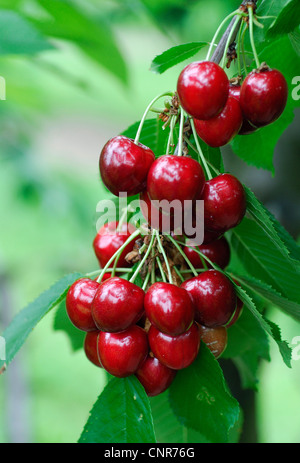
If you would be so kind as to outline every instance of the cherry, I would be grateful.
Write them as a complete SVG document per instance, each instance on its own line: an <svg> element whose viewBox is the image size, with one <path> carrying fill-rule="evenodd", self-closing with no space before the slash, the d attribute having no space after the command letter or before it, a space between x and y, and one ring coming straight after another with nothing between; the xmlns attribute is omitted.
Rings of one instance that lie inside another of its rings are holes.
<svg viewBox="0 0 300 463"><path fill-rule="evenodd" d="M93 244L94 251L98 260L100 267L103 268L110 259L115 253L126 241L130 237L131 233L130 228L127 223L123 223L118 231L118 222L109 222L102 227L99 231L94 239ZM130 267L125 258L127 254L132 251L134 245L134 241L131 241L125 248L122 252L118 261L118 267Z"/></svg>
<svg viewBox="0 0 300 463"><path fill-rule="evenodd" d="M196 308L195 319L197 321L204 326L211 327L226 325L230 320L236 309L237 299L234 287L230 280L222 273L218 271L210 269L182 283L181 286L188 291Z"/></svg>
<svg viewBox="0 0 300 463"><path fill-rule="evenodd" d="M92 302L97 290L100 285L94 280L86 278L80 278L71 285L67 293L66 300L66 310L70 320L74 326L80 330L88 332L96 330L96 326L92 316L91 309Z"/></svg>
<svg viewBox="0 0 300 463"><path fill-rule="evenodd" d="M247 135L256 132L258 129L249 122L243 114L243 120L242 125L238 133L240 135ZM238 102L240 102L240 96L241 86L239 85L230 85L229 90L229 95L237 99Z"/></svg>
<svg viewBox="0 0 300 463"><path fill-rule="evenodd" d="M214 231L224 232L238 225L244 217L246 210L246 196L243 186L237 178L230 174L221 174L216 177L206 182L202 199L204 200L204 214L205 228Z"/></svg>
<svg viewBox="0 0 300 463"><path fill-rule="evenodd" d="M100 155L99 165L102 180L104 184L114 195L119 196L120 193L125 192L130 196L140 193L145 188L148 171L151 165L155 161L155 156L151 149L140 143L135 144L134 140L123 136L116 136L108 141L105 145Z"/></svg>
<svg viewBox="0 0 300 463"><path fill-rule="evenodd" d="M195 160L189 157L170 155L164 155L157 159L152 165L149 171L147 181L147 190L150 199L156 201L167 201L167 205L161 204L162 209L170 214L170 203L175 200L179 201L178 206L175 210L175 215L192 207L192 204L185 203L185 201L193 201L200 198L204 188L205 180L204 172L200 164Z"/></svg>
<svg viewBox="0 0 300 463"><path fill-rule="evenodd" d="M181 227L181 215L176 214L176 216L172 213L172 209L170 215L161 208L157 208L154 201L153 203L149 196L146 190L140 194L140 207L142 214L151 228L153 228L165 233L169 233L173 231L179 224Z"/></svg>
<svg viewBox="0 0 300 463"><path fill-rule="evenodd" d="M122 378L134 374L139 368L148 355L149 348L146 330L136 325L134 325L123 331L116 333L100 332L98 340L98 349L100 361L104 369L114 376Z"/></svg>
<svg viewBox="0 0 300 463"><path fill-rule="evenodd" d="M99 331L91 331L86 334L84 342L84 350L87 358L95 365L102 368L98 353L98 343Z"/></svg>
<svg viewBox="0 0 300 463"><path fill-rule="evenodd" d="M212 147L220 147L229 143L240 131L243 121L243 117L240 105L236 98L229 96L225 106L220 114L208 120L204 120L194 119L195 127L196 131L201 139L208 145Z"/></svg>
<svg viewBox="0 0 300 463"><path fill-rule="evenodd" d="M264 69L252 71L245 79L241 87L240 102L243 113L248 121L256 127L262 127L272 123L280 117L286 105L288 94L288 88L286 80L282 73L277 70L268 68L262 68Z"/></svg>
<svg viewBox="0 0 300 463"><path fill-rule="evenodd" d="M224 236L208 244L204 244L198 247L201 252L213 263L217 264L220 268L224 269L229 264L230 258L230 249L229 244L226 238ZM196 247L188 240L183 250L186 255L192 264L195 268L200 269L205 268L202 260L200 255L192 248ZM203 258L204 262L205 262L207 267L211 268L210 264Z"/></svg>
<svg viewBox="0 0 300 463"><path fill-rule="evenodd" d="M210 328L199 324L198 326L200 333L200 338L207 346L215 357L215 358L219 358L225 350L227 346L228 336L226 327L221 326Z"/></svg>
<svg viewBox="0 0 300 463"><path fill-rule="evenodd" d="M174 379L176 375L176 371L169 368L163 364L156 358L149 355L138 370L136 374L137 377L143 386L148 396L150 397L158 395L168 389L170 385Z"/></svg>
<svg viewBox="0 0 300 463"><path fill-rule="evenodd" d="M189 294L184 289L169 283L161 282L155 282L146 293L144 302L145 312L149 320L159 331L172 336L177 336L188 330L194 319L194 314L195 310Z"/></svg>
<svg viewBox="0 0 300 463"><path fill-rule="evenodd" d="M208 61L201 61L199 62L194 62L186 66L180 73L177 84L177 91L180 102L186 112L197 119L204 120L210 119L218 115L223 109L227 100L229 88L229 81L225 72L218 64Z"/></svg>
<svg viewBox="0 0 300 463"><path fill-rule="evenodd" d="M92 315L97 328L104 331L117 332L125 329L139 320L142 316L144 312L144 299L145 293L140 287L124 279L117 277L113 277L101 283L94 297L92 304Z"/></svg>
<svg viewBox="0 0 300 463"><path fill-rule="evenodd" d="M162 333L152 324L148 332L148 337L151 351L160 362L172 369L177 370L185 368L192 364L197 357L200 345L200 334L196 323L194 322L188 330L182 334L177 336L172 336Z"/></svg>

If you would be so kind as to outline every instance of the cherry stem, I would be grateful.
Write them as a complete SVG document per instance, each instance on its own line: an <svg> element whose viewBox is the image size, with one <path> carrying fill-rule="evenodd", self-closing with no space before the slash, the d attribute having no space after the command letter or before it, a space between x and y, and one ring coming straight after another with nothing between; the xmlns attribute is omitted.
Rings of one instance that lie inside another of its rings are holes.
<svg viewBox="0 0 300 463"><path fill-rule="evenodd" d="M253 7L249 6L248 8L249 16L249 26L250 40L253 53L256 64L257 69L258 68L260 67L260 63L256 49L255 45L253 29L254 18L253 17Z"/></svg>
<svg viewBox="0 0 300 463"><path fill-rule="evenodd" d="M184 112L182 108L181 107L180 116L180 124L179 133L178 150L178 156L182 156L183 154L183 137L184 119Z"/></svg>
<svg viewBox="0 0 300 463"><path fill-rule="evenodd" d="M168 274L168 278L170 283L173 284L173 281L172 274L168 259L164 249L162 245L160 236L158 230L155 230L155 231L157 238L158 244L158 248L160 252L163 256L167 270Z"/></svg>
<svg viewBox="0 0 300 463"><path fill-rule="evenodd" d="M158 265L162 278L163 282L167 282L166 278L165 273L162 266L161 261L159 257L156 257L156 261Z"/></svg>
<svg viewBox="0 0 300 463"><path fill-rule="evenodd" d="M134 270L130 268L125 268L117 267L115 270L116 272L121 273L126 273L130 272L130 273ZM85 274L85 276L89 278L97 275L101 273L102 271L102 269L98 269L98 270ZM107 273L111 273L113 270L113 268L109 268L105 270Z"/></svg>
<svg viewBox="0 0 300 463"><path fill-rule="evenodd" d="M178 275L182 282L184 282L184 277L183 279L182 273L184 273L184 271L181 271L175 266L173 267L177 275ZM186 273L190 273L190 269L189 271L185 272Z"/></svg>
<svg viewBox="0 0 300 463"><path fill-rule="evenodd" d="M170 124L170 129L167 146L166 153L166 155L169 155L170 153L170 147L173 142L173 137L174 129L176 122L176 116L173 115L169 118L171 119Z"/></svg>
<svg viewBox="0 0 300 463"><path fill-rule="evenodd" d="M227 16L221 23L216 31L214 36L210 44L210 46L208 52L206 56L206 61L208 61L210 57L212 50L213 46L214 46L218 36L221 30L228 20L237 14L238 14L239 10L236 10Z"/></svg>
<svg viewBox="0 0 300 463"><path fill-rule="evenodd" d="M192 246L185 243L183 243L177 240L176 241L174 240L178 246L177 250L178 249L181 249L179 245L180 244L184 245L192 249L197 253L198 253L200 257L209 263L214 269L222 271L223 274L224 272L206 256L197 248L199 247ZM196 271L195 268L194 270Z"/></svg>
<svg viewBox="0 0 300 463"><path fill-rule="evenodd" d="M232 42L233 37L235 33L235 30L237 25L240 21L241 19L241 15L237 15L232 28L228 36L225 47L221 64L221 66L224 70L226 63L227 52L229 47L229 46Z"/></svg>
<svg viewBox="0 0 300 463"><path fill-rule="evenodd" d="M192 271L192 273L196 276L198 275L196 270L195 268L190 261L178 243L180 243L174 239L171 235L167 235L167 236L169 239L177 249L185 260L188 265ZM182 244L184 244L183 242Z"/></svg>
<svg viewBox="0 0 300 463"><path fill-rule="evenodd" d="M144 292L148 284L151 274L149 271L146 275L145 279L143 283L142 290L143 288Z"/></svg>
<svg viewBox="0 0 300 463"><path fill-rule="evenodd" d="M138 144L142 129L146 118L154 103L161 98L165 96L173 96L173 93L171 92L166 92L157 96L150 102L145 111L139 125L134 142L136 144Z"/></svg>
<svg viewBox="0 0 300 463"><path fill-rule="evenodd" d="M138 275L140 271L145 263L150 253L154 243L155 238L155 234L153 232L151 238L151 239L147 250L144 255L141 261L137 267L134 273L131 277L129 281L129 282L133 283Z"/></svg>
<svg viewBox="0 0 300 463"><path fill-rule="evenodd" d="M107 271L107 270L114 260L116 258L118 258L119 254L121 254L128 244L135 239L141 234L141 231L140 230L136 230L125 242L114 254L108 261L102 270L97 281L99 283L100 283L104 275Z"/></svg>
<svg viewBox="0 0 300 463"><path fill-rule="evenodd" d="M198 154L203 165L205 169L208 179L210 180L213 178L201 148L200 144L198 140L198 136L196 131L193 119L191 117L190 122L190 123L195 141L197 148Z"/></svg>

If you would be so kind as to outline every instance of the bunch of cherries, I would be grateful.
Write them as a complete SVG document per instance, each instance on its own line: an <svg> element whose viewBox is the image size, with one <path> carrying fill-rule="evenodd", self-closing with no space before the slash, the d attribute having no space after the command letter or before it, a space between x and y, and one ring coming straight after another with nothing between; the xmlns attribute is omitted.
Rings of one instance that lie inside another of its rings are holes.
<svg viewBox="0 0 300 463"><path fill-rule="evenodd" d="M107 272L108 264L114 265L115 259L120 267L128 268L132 263L128 257L134 250L139 249L137 236L126 223L110 222L101 228L94 239L93 246L102 271L98 279L81 278L72 285L67 293L66 307L69 318L77 328L86 332L84 348L88 360L115 376L121 378L135 374L149 396L160 394L169 387L178 371L191 365L197 357L201 342L205 343L217 359L224 351L227 344L227 329L239 318L244 305L238 297L232 280L224 271L230 260L230 247L224 233L240 224L246 212L246 200L243 185L235 176L226 173L207 179L201 164L186 153L168 154L156 158L151 149L136 141L124 136L116 136L107 142L101 152L99 163L101 178L108 190L117 196L125 192L129 196L140 195L141 209L148 224L148 234L144 240L143 251L147 256L140 274L154 276L141 287L121 276ZM190 64L184 68L178 79L177 92L181 108L194 120L197 133L210 146L226 145L236 134L250 133L276 120L283 111L287 96L287 86L282 74L265 66L249 74L240 87L231 85L224 70L214 62L204 61ZM153 201L176 201L183 205L187 199L192 209L198 200L204 200L204 241L197 246L188 235L175 247L177 216L171 214L169 234L163 235L161 228L161 216L164 212L163 207L149 214L149 206ZM189 269L180 274L181 280L164 278L163 265L158 265L160 247L164 249L164 258L170 258L170 248L179 253L182 269ZM156 241L148 238L155 233ZM143 253L137 252L139 262Z"/></svg>

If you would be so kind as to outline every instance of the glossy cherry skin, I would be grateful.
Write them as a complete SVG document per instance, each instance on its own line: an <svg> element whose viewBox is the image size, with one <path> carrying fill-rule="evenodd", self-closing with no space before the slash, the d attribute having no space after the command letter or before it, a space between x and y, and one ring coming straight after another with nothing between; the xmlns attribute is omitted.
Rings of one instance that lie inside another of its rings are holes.
<svg viewBox="0 0 300 463"><path fill-rule="evenodd" d="M228 144L240 131L243 121L243 117L240 105L236 98L229 96L225 106L220 114L208 120L204 120L194 119L195 129L201 139L208 145L212 147L220 147Z"/></svg>
<svg viewBox="0 0 300 463"><path fill-rule="evenodd" d="M194 322L186 332L177 336L170 336L159 331L155 326L151 325L148 334L150 349L154 355L158 360L169 368L176 370L179 370L187 367L192 364L197 357L200 345L200 334L196 323Z"/></svg>
<svg viewBox="0 0 300 463"><path fill-rule="evenodd" d="M248 121L256 127L262 127L272 123L280 117L286 106L288 94L288 88L286 80L282 73L274 69L259 71L253 71L247 76L242 85L241 88L240 102L243 113Z"/></svg>
<svg viewBox="0 0 300 463"><path fill-rule="evenodd" d="M195 160L189 157L169 155L164 155L157 159L152 165L149 171L147 181L147 189L150 200L161 201L165 200L169 203L175 200L178 201L179 208L174 213L180 213L183 209L188 209L192 207L192 201L199 199L203 191L205 180L204 172L200 164ZM162 205L162 209L170 213L170 208L166 206ZM185 201L190 201L190 203L185 203Z"/></svg>
<svg viewBox="0 0 300 463"><path fill-rule="evenodd" d="M243 120L242 125L238 133L240 135L248 135L257 131L258 129L249 122L243 114ZM237 100L240 104L240 96L241 86L239 85L231 85L229 88L229 95L237 99Z"/></svg>
<svg viewBox="0 0 300 463"><path fill-rule="evenodd" d="M86 278L81 278L73 283L67 292L66 301L66 310L70 320L75 327L85 332L97 330L92 316L91 309L92 302L97 291L100 285L94 280Z"/></svg>
<svg viewBox="0 0 300 463"><path fill-rule="evenodd" d="M84 344L84 351L86 355L86 356L90 362L99 367L102 368L98 353L98 338L100 333L97 329L97 331L92 331L87 333L85 337Z"/></svg>
<svg viewBox="0 0 300 463"><path fill-rule="evenodd" d="M194 319L195 309L188 293L184 289L172 284L163 282L157 282L150 286L150 287L146 293L144 302L145 312L149 320L159 331L172 336L176 336L185 332L191 325Z"/></svg>
<svg viewBox="0 0 300 463"><path fill-rule="evenodd" d="M201 252L213 263L218 265L220 268L224 269L228 266L230 259L230 247L228 241L223 235L222 237L208 244L205 244L198 247ZM201 256L193 249L194 245L187 240L187 246L184 247L184 252L192 264L195 268L200 269L205 268L202 261ZM211 265L203 257L204 262L205 262L207 267L211 269Z"/></svg>
<svg viewBox="0 0 300 463"><path fill-rule="evenodd" d="M236 309L237 299L234 287L230 280L221 272L210 269L182 283L181 287L182 287L188 291L196 308L195 316L195 320L201 324L208 327L223 326L227 324L232 317Z"/></svg>
<svg viewBox="0 0 300 463"><path fill-rule="evenodd" d="M227 329L222 326L211 328L206 327L202 325L198 324L198 329L199 327L201 341L203 341L207 346L215 357L218 358L222 355L225 350L227 346L228 338Z"/></svg>
<svg viewBox="0 0 300 463"><path fill-rule="evenodd" d="M145 293L140 287L124 279L117 277L113 277L101 283L94 297L92 304L92 315L95 323L98 329L103 331L116 332L124 330L131 325L136 323L142 316L144 312L144 299Z"/></svg>
<svg viewBox="0 0 300 463"><path fill-rule="evenodd" d="M118 222L109 222L102 227L98 232L94 239L93 244L94 251L99 263L100 267L103 268L110 259L115 253L126 241L131 235L131 230L127 223L123 223L120 230L118 230ZM125 248L121 254L118 263L118 267L130 267L125 258L127 254L132 251L134 245L134 241L131 241Z"/></svg>
<svg viewBox="0 0 300 463"><path fill-rule="evenodd" d="M176 371L169 368L163 364L156 358L149 355L143 363L139 369L136 374L137 377L143 386L145 390L147 395L150 397L156 396L167 390L173 381L176 375Z"/></svg>
<svg viewBox="0 0 300 463"><path fill-rule="evenodd" d="M180 102L186 112L197 119L204 120L210 119L218 115L223 109L227 100L229 88L229 81L225 72L218 64L207 61L189 63L180 73L177 84L177 91Z"/></svg>
<svg viewBox="0 0 300 463"><path fill-rule="evenodd" d="M100 361L104 369L114 376L122 378L136 373L149 353L149 348L146 330L136 325L134 325L125 330L117 333L100 332L98 340L98 349Z"/></svg>
<svg viewBox="0 0 300 463"><path fill-rule="evenodd" d="M140 143L135 144L133 140L123 136L116 136L108 141L105 145L100 155L99 165L102 180L104 184L114 195L119 196L120 193L125 192L130 196L140 193L145 188L147 176L150 166L155 161L155 156L151 149Z"/></svg>
<svg viewBox="0 0 300 463"><path fill-rule="evenodd" d="M204 220L206 229L219 232L225 232L225 231L235 227L242 221L246 211L246 197L244 188L240 181L234 176L230 174L221 174L216 177L206 182L202 199L204 200Z"/></svg>

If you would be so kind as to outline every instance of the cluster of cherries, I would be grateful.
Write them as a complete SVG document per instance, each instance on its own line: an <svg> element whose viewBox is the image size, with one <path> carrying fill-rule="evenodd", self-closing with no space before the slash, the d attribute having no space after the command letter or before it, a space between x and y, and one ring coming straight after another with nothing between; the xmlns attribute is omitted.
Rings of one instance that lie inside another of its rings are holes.
<svg viewBox="0 0 300 463"><path fill-rule="evenodd" d="M225 172L207 180L200 163L182 152L177 155L166 154L156 158L152 150L137 141L124 136L116 136L107 142L101 152L99 162L101 178L108 190L117 196L125 192L129 196L140 195L141 208L149 227L149 235L156 228L162 237L161 218L165 211L163 205L153 213L152 203L156 201L160 204L176 201L183 205L183 210L188 199L192 212L198 199L204 201L204 241L197 246L187 234L180 248L191 268L198 271L192 275L186 272L180 283L166 280L158 274L156 261L148 253L147 269L154 267L155 280L141 287L114 272L105 274L98 279L81 278L72 285L67 293L66 304L67 313L74 326L86 332L84 348L88 360L119 378L135 374L149 396L157 395L169 387L178 370L186 368L193 363L198 354L201 341L205 342L217 359L224 351L227 344L227 330L240 316L244 304L237 296L233 282L224 272L230 260L230 248L224 233L240 224L246 212L246 199L243 184L234 176ZM179 76L177 90L181 106L194 119L198 134L205 141L213 146L225 145L236 133L248 133L274 121L283 111L287 96L286 83L282 75L277 71L266 68L251 72L240 87L231 87L225 72L218 64L203 61L189 64ZM127 257L136 247L136 238L132 239L132 231L127 223L110 222L101 228L94 239L93 247L101 269L105 268L116 259L119 267L127 267L133 264ZM168 210L171 219L169 233L175 235L177 216ZM173 240L162 240L172 246ZM199 220L196 213L193 220Z"/></svg>

